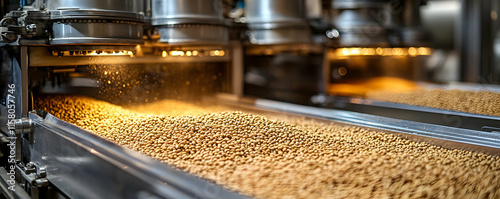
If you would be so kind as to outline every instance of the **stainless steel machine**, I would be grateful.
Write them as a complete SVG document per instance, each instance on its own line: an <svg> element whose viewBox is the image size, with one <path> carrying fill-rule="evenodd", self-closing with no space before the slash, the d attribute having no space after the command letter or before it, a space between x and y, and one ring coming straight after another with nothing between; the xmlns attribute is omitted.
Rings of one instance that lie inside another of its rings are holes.
<svg viewBox="0 0 500 199"><path fill-rule="evenodd" d="M0 152L0 187L5 198L245 198L239 194L112 143L37 109L33 104L33 98L40 95L58 93L85 95L117 104L144 103L165 99L196 101L208 96L215 96L232 105L277 110L387 131L413 139L447 147L478 151L496 155L500 154L500 118L496 117L361 99L359 93L346 92L338 85L355 85L368 79L387 76L412 81L485 83L488 88L497 89L500 77L498 45L498 27L497 13L500 8L496 1L445 1L450 5L462 6L442 18L449 17L462 26L448 29L457 38L446 42L433 41L444 31L436 31L444 23L434 23L427 18L441 12L433 6L443 5L443 1L409 0L198 0L14 0L1 2L2 19L0 23L0 96ZM462 72L450 78L442 78L446 67ZM459 62L453 53L462 55ZM479 21L480 27L474 28Z"/></svg>

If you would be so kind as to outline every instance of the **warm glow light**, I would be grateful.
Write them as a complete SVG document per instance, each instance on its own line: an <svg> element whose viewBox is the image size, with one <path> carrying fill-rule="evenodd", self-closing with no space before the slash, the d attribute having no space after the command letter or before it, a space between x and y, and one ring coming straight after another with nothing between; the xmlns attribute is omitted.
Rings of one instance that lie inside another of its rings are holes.
<svg viewBox="0 0 500 199"><path fill-rule="evenodd" d="M349 54L349 49L348 48L345 48L341 49L341 51L344 56L348 56Z"/></svg>
<svg viewBox="0 0 500 199"><path fill-rule="evenodd" d="M417 55L417 51L414 47L410 47L408 50L408 54L411 56L416 56Z"/></svg>
<svg viewBox="0 0 500 199"><path fill-rule="evenodd" d="M383 52L382 55L385 56L389 56L393 55L393 50L390 48L383 48Z"/></svg>
<svg viewBox="0 0 500 199"><path fill-rule="evenodd" d="M421 47L415 48L417 47L401 48L380 48L382 47L374 48L364 48L353 47L349 48L342 48L332 51L332 53L339 57L348 56L371 56L375 55L384 56L408 56L429 55L433 52L430 48L426 47Z"/></svg>
<svg viewBox="0 0 500 199"><path fill-rule="evenodd" d="M167 56L179 57L188 56L186 57L198 56L202 56L206 55L213 56L221 57L226 55L226 52L223 50L217 50L205 51L200 53L200 51L194 50L190 51L190 50L185 51L181 50L171 50L169 51L162 51L162 57L169 57Z"/></svg>
<svg viewBox="0 0 500 199"><path fill-rule="evenodd" d="M430 48L429 48L422 47L418 48L418 54L421 55L430 55L431 53L431 52Z"/></svg>
<svg viewBox="0 0 500 199"><path fill-rule="evenodd" d="M184 52L182 51L170 51L169 55L170 54L172 56L183 56L184 54Z"/></svg>
<svg viewBox="0 0 500 199"><path fill-rule="evenodd" d="M221 50L215 50L210 52L210 56L224 56L225 55L225 51Z"/></svg>
<svg viewBox="0 0 500 199"><path fill-rule="evenodd" d="M116 50L118 51L111 50L107 51L97 50L76 50L74 51L52 51L52 55L55 56L122 56L133 55L131 54L127 54L127 51L122 51Z"/></svg>
<svg viewBox="0 0 500 199"><path fill-rule="evenodd" d="M399 56L404 55L404 52L402 48L393 48L393 55L395 55Z"/></svg>
<svg viewBox="0 0 500 199"><path fill-rule="evenodd" d="M351 48L350 50L350 54L353 55L359 55L360 53L360 48Z"/></svg>
<svg viewBox="0 0 500 199"><path fill-rule="evenodd" d="M347 73L347 69L345 67L341 67L338 69L338 73L342 76L345 76Z"/></svg>
<svg viewBox="0 0 500 199"><path fill-rule="evenodd" d="M375 55L375 49L371 48L363 48L362 51L362 55Z"/></svg>

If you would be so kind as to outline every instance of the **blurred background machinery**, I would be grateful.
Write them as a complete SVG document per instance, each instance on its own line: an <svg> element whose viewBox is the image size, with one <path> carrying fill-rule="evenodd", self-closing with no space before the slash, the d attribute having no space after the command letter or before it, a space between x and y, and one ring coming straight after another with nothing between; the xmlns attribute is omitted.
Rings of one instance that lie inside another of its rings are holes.
<svg viewBox="0 0 500 199"><path fill-rule="evenodd" d="M396 111L393 117L428 122L434 117L413 116L413 109L384 104L385 109L375 108L369 104L356 103L373 90L410 91L423 85L432 87L451 86L458 88L500 90L500 24L498 18L500 3L494 0L219 0L25 0L0 0L2 19L0 23L1 42L0 91L0 130L4 133L1 165L8 169L6 145L11 137L16 143L15 163L22 189L7 196L28 197L81 197L87 191L119 198L131 193L138 197L145 194L162 195L166 189L170 196L197 196L196 186L213 186L207 182L192 178L177 170L163 170L155 163L134 164L132 160L149 161L141 157L121 159L121 153L112 154L115 146L110 146L106 159L91 159L97 164L107 164L114 160L124 161L125 165L133 165L134 171L121 169L112 177L137 186L129 191L108 191L118 189L111 180L94 184L91 177L75 182L78 172L68 171L64 157L78 157L93 156L85 151L100 144L91 138L89 146L80 146L76 152L50 154L57 150L36 144L38 139L50 140L51 137L32 137L38 132L22 133L23 125L29 127L36 119L39 127L24 129L56 133L52 136L61 136L53 129L62 128L77 140L59 140L72 146L87 142L79 137L82 132L68 127L59 127L53 122L48 124L34 111L33 96L58 93L84 95L118 104L145 103L165 99L195 101L221 93L307 105L380 115L389 109ZM475 121L473 126L466 122L460 127L478 130L485 126L495 126L498 118L477 118L467 114L466 121ZM18 130L14 137L9 134L9 107L14 107ZM97 176L99 168L78 167L88 176ZM44 176L43 168L69 172L60 175ZM141 166L150 165L163 171L144 171ZM232 197L233 192L221 191L221 197ZM439 111L430 111L430 115L442 118ZM91 190L73 191L78 187L86 187ZM180 175L178 181L172 180L172 175ZM9 185L6 179L1 189ZM0 172L5 179L7 170ZM8 85L16 85L15 92ZM154 184L155 180L168 183ZM52 155L59 158L45 159ZM106 169L118 169L108 165Z"/></svg>

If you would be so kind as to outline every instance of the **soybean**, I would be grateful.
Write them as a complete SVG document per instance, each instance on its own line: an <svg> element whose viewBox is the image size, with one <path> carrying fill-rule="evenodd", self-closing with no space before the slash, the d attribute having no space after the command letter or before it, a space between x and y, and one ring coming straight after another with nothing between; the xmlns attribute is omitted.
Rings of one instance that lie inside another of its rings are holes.
<svg viewBox="0 0 500 199"><path fill-rule="evenodd" d="M37 98L36 106L47 111L60 118L90 131L122 146L127 147L178 168L246 195L261 198L500 198L500 157L460 150L450 150L424 143L414 142L389 134L351 126L341 126L334 123L317 121L301 117L243 112L223 107L205 109L201 107L168 100L163 101L161 106L154 104L144 106L132 110L86 97L57 95ZM157 111L160 106L162 111L152 114L148 109Z"/></svg>

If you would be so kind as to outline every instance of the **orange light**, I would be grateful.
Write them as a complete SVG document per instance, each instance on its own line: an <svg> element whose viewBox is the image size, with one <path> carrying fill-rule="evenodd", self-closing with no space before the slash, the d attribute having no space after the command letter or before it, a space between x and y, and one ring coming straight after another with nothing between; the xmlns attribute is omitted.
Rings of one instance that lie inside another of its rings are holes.
<svg viewBox="0 0 500 199"><path fill-rule="evenodd" d="M345 67L341 67L338 69L338 73L342 76L345 76L347 73L347 69Z"/></svg>
<svg viewBox="0 0 500 199"><path fill-rule="evenodd" d="M184 52L182 51L171 51L168 53L172 56L183 56L184 54Z"/></svg>
<svg viewBox="0 0 500 199"><path fill-rule="evenodd" d="M360 48L351 48L350 51L350 55L360 55L361 51L360 53Z"/></svg>
<svg viewBox="0 0 500 199"><path fill-rule="evenodd" d="M416 48L412 47L411 46L408 50L408 54L411 56L416 56L417 54L417 52Z"/></svg>
<svg viewBox="0 0 500 199"><path fill-rule="evenodd" d="M418 54L421 55L429 55L431 54L431 50L430 48L420 47L418 49Z"/></svg>
<svg viewBox="0 0 500 199"><path fill-rule="evenodd" d="M395 55L399 56L404 55L404 52L402 48L393 48L393 55Z"/></svg>
<svg viewBox="0 0 500 199"><path fill-rule="evenodd" d="M349 48L342 48L331 51L332 55L334 55L334 54L339 57L352 56L372 56L376 55L381 56L408 56L429 55L433 52L430 48L426 47L422 47L396 48L383 48L379 47L375 48L364 48L353 47Z"/></svg>
<svg viewBox="0 0 500 199"><path fill-rule="evenodd" d="M53 51L52 54L54 56L119 56L128 55L126 52L128 51L106 51L86 50L80 51L76 50L78 51Z"/></svg>
<svg viewBox="0 0 500 199"><path fill-rule="evenodd" d="M363 48L362 51L362 55L375 55L376 50L372 48Z"/></svg>

